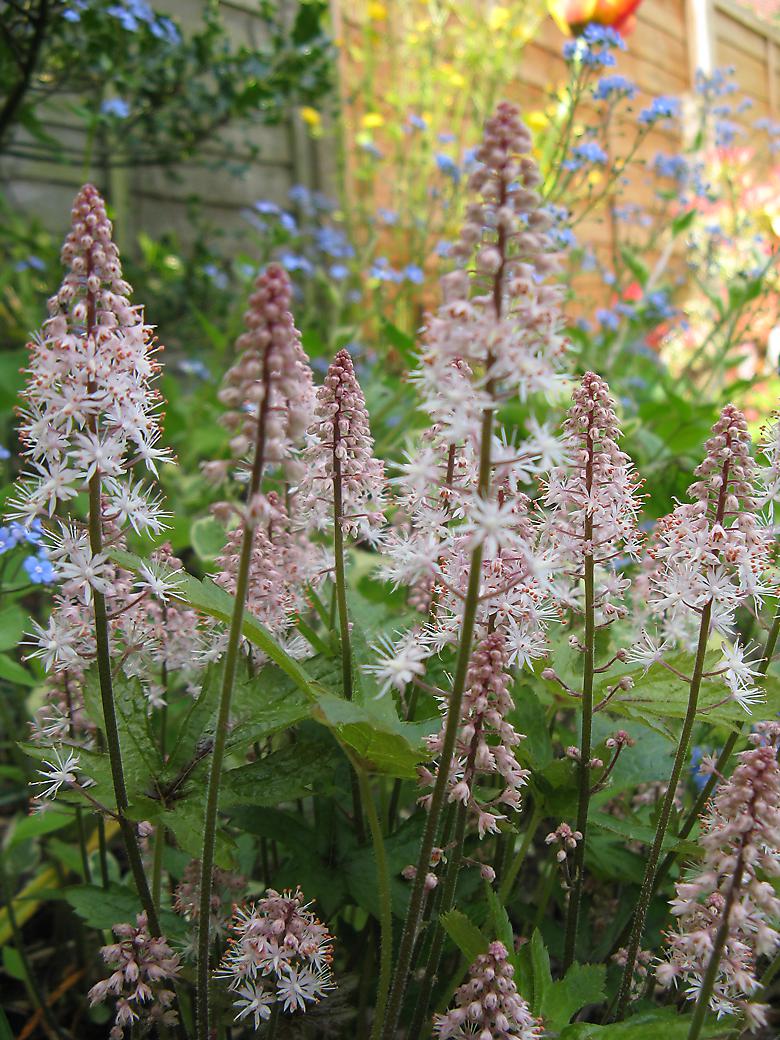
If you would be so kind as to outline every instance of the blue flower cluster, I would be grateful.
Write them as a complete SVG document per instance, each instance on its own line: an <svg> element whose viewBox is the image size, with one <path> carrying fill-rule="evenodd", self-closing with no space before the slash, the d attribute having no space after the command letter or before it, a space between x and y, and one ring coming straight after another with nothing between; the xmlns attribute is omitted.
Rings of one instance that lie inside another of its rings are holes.
<svg viewBox="0 0 780 1040"><path fill-rule="evenodd" d="M130 106L125 100L119 97L105 99L101 104L100 109L102 114L122 120L127 118L130 113Z"/></svg>
<svg viewBox="0 0 780 1040"><path fill-rule="evenodd" d="M170 18L157 14L145 0L123 0L107 8L107 13L118 20L124 30L131 32L136 32L145 24L153 36L174 46L181 42L181 36L179 30Z"/></svg>
<svg viewBox="0 0 780 1040"><path fill-rule="evenodd" d="M461 169L453 158L443 153L436 153L435 160L438 169L442 174L452 180L453 184L458 184L461 177Z"/></svg>
<svg viewBox="0 0 780 1040"><path fill-rule="evenodd" d="M639 125L651 126L662 120L677 118L680 114L681 108L679 98L661 95L652 100L651 105L641 111L637 118Z"/></svg>
<svg viewBox="0 0 780 1040"><path fill-rule="evenodd" d="M596 141L589 141L576 146L571 150L570 157L563 161L562 168L569 171L576 171L587 165L603 165L608 161L608 156L602 147Z"/></svg>
<svg viewBox="0 0 780 1040"><path fill-rule="evenodd" d="M595 69L611 67L617 63L613 50L626 50L626 44L621 35L612 28L595 24L587 25L582 35L575 40L566 42L563 48L563 56L567 62L580 64L585 67Z"/></svg>
<svg viewBox="0 0 780 1040"><path fill-rule="evenodd" d="M602 77L595 86L593 92L594 99L598 101L609 101L622 98L633 99L637 93L637 86L625 76L616 74L610 76Z"/></svg>
<svg viewBox="0 0 780 1040"><path fill-rule="evenodd" d="M41 542L43 533L40 521L34 520L29 527L16 522L0 527L0 556L22 545L34 546L35 552L25 558L22 565L31 584L52 584L56 579L56 573L48 557L47 551Z"/></svg>
<svg viewBox="0 0 780 1040"><path fill-rule="evenodd" d="M379 281L400 284L405 282L418 285L424 282L424 271L419 266L412 264L407 265L402 269L396 269L391 266L389 260L385 257L379 257L374 260L369 269L369 276Z"/></svg>

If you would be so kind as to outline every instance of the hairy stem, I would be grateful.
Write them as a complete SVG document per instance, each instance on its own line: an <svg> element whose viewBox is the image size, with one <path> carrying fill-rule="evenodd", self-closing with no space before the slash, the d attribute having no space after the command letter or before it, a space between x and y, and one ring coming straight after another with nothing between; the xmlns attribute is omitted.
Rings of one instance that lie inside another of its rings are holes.
<svg viewBox="0 0 780 1040"><path fill-rule="evenodd" d="M377 881L380 909L380 971L371 1040L377 1040L389 989L392 967L393 942L392 937L392 910L389 869L380 822L365 772L354 763L354 767L359 781L363 805L369 824L376 863Z"/></svg>
<svg viewBox="0 0 780 1040"><path fill-rule="evenodd" d="M585 588L585 644L582 692L582 727L578 783L579 788L577 820L576 829L583 835L577 844L574 857L574 882L567 913L564 960L564 972L570 967L574 959L584 880L584 870L588 815L591 794L590 763L592 744L593 697L595 639L595 567L593 555L589 554L585 558L584 584ZM585 521L585 540L591 541L593 533L591 516ZM592 453L589 452L588 491L592 482Z"/></svg>
<svg viewBox="0 0 780 1040"><path fill-rule="evenodd" d="M620 1022L628 1005L635 963L641 943L647 912L654 890L655 874L672 811L676 791L685 761L696 713L703 672L712 611L711 599L702 611L698 643L694 667L689 688L688 706L666 794L664 798L653 844L648 859L637 905L634 913L633 924L628 946L625 966L618 994L615 1018Z"/></svg>

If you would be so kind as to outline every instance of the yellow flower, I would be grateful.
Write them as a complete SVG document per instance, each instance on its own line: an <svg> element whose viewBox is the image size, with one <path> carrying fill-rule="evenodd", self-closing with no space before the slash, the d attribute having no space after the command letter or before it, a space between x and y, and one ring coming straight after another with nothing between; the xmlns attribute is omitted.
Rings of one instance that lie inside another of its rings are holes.
<svg viewBox="0 0 780 1040"><path fill-rule="evenodd" d="M500 31L506 25L510 18L510 11L506 8L502 6L496 6L490 12L488 18L488 26L491 31Z"/></svg>
<svg viewBox="0 0 780 1040"><path fill-rule="evenodd" d="M361 124L365 129L373 129L378 128L384 125L384 118L379 112L371 112L366 114L362 117Z"/></svg>
<svg viewBox="0 0 780 1040"><path fill-rule="evenodd" d="M313 129L319 128L321 124L321 115L317 110L309 106L304 106L298 109L299 115L303 122L305 123Z"/></svg>
<svg viewBox="0 0 780 1040"><path fill-rule="evenodd" d="M536 110L528 113L525 119L530 128L539 131L545 129L549 123L549 119L546 113L540 110Z"/></svg>
<svg viewBox="0 0 780 1040"><path fill-rule="evenodd" d="M387 9L384 4L377 2L370 2L367 9L369 18L374 21L384 21L387 17Z"/></svg>

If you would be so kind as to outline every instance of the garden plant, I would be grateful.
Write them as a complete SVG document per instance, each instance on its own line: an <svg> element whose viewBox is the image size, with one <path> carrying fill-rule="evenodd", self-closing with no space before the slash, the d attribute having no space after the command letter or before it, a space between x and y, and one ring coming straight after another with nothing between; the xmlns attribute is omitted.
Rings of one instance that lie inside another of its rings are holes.
<svg viewBox="0 0 780 1040"><path fill-rule="evenodd" d="M462 156L436 151L447 102L426 119L410 91L389 99L398 163L409 162L399 221L371 203L367 187L380 185L382 116L366 123L343 164L364 186L353 204L298 185L286 206L263 198L246 215L247 241L229 256L199 238L179 283L166 245L147 238L126 264L103 192L86 182L75 197L58 257L44 232L8 222L1 312L12 343L32 312L38 312L19 380L0 392L16 399L4 430L0 586L0 677L4 728L0 1036L286 1040L295 1037L371 1040L695 1040L777 1036L780 949L780 688L775 663L780 624L777 517L780 506L780 415L764 341L776 321L776 247L743 166L772 156L778 127L740 152L736 89L726 72L697 78L694 130L678 152L639 159L652 131L680 124L676 98L636 103L637 87L613 69L625 42L612 28L592 24L564 47L569 79L533 117L501 96L502 64L474 101L484 122ZM81 33L98 38L114 7L73 4L51 61ZM587 221L595 212L612 223L610 255L590 248ZM632 176L652 183L653 211L639 214L626 204ZM527 9L501 59L518 58L538 11ZM142 27L166 49L182 43L153 11ZM317 76L326 44L303 18ZM602 299L578 293L581 277L599 274ZM196 136L210 127L208 105L193 108ZM374 3L368 44L388 12ZM378 112L381 94L366 79L364 96ZM225 119L242 96L226 85Z"/></svg>

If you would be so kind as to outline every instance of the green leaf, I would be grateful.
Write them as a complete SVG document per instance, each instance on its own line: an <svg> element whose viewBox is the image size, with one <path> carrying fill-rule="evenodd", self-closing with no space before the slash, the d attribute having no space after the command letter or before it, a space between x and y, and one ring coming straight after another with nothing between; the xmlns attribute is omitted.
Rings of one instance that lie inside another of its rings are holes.
<svg viewBox="0 0 780 1040"><path fill-rule="evenodd" d="M521 947L517 959L520 977L519 989L528 1002L534 1015L539 1015L552 984L549 955L538 927L535 929L530 941Z"/></svg>
<svg viewBox="0 0 780 1040"><path fill-rule="evenodd" d="M569 969L563 979L555 982L548 989L542 1003L541 1014L547 1029L554 1032L563 1029L575 1014L588 1004L601 1003L605 998L605 985L606 969L604 965L592 965L575 963Z"/></svg>
<svg viewBox="0 0 780 1040"><path fill-rule="evenodd" d="M697 216L697 212L694 208L677 216L672 222L671 227L672 235L675 236L687 230L693 223Z"/></svg>
<svg viewBox="0 0 780 1040"><path fill-rule="evenodd" d="M634 276L641 287L645 287L649 277L649 270L634 251L625 246L620 250L625 264Z"/></svg>
<svg viewBox="0 0 780 1040"><path fill-rule="evenodd" d="M14 827L6 846L8 850L25 841L59 830L73 822L73 816L69 813L63 813L54 809L45 812L19 818Z"/></svg>
<svg viewBox="0 0 780 1040"><path fill-rule="evenodd" d="M533 689L527 683L516 683L513 693L514 706L509 715L509 720L519 732L527 736L518 749L518 753L522 760L535 770L544 769L553 759L553 747L544 709Z"/></svg>
<svg viewBox="0 0 780 1040"><path fill-rule="evenodd" d="M674 1008L656 1008L646 1011L641 1011L622 1022L604 1026L590 1023L576 1023L565 1027L560 1034L559 1040L660 1040L687 1040L692 1017L691 1015L679 1015ZM703 1040L707 1038L728 1037L733 1031L733 1026L723 1021L719 1022L712 1016L705 1024L700 1035Z"/></svg>
<svg viewBox="0 0 780 1040"><path fill-rule="evenodd" d="M588 824L598 830L618 836L625 841L639 841L647 845L652 845L656 834L655 828L638 822L632 819L621 819L606 813L590 813ZM683 852L689 857L699 859L702 853L700 846L695 841L681 841L671 834L667 833L664 837L662 845L663 851L674 851Z"/></svg>
<svg viewBox="0 0 780 1040"><path fill-rule="evenodd" d="M502 942L512 957L514 951L514 932L505 907L490 884L486 882L485 889L492 922L492 934Z"/></svg>
<svg viewBox="0 0 780 1040"><path fill-rule="evenodd" d="M33 675L9 656L4 653L0 653L0 678L5 679L10 682L17 684L28 686L34 686L36 681Z"/></svg>
<svg viewBox="0 0 780 1040"><path fill-rule="evenodd" d="M401 918L405 915L410 886L400 875L404 867L415 860L419 849L423 820L412 817L407 820L391 835L384 840L390 878L392 907L397 917ZM365 846L347 852L345 856L345 872L350 893L358 905L379 919L380 907L376 881L376 868L373 847Z"/></svg>
<svg viewBox="0 0 780 1040"><path fill-rule="evenodd" d="M12 604L0 610L0 651L16 648L24 634L28 621L28 615L19 607Z"/></svg>
<svg viewBox="0 0 780 1040"><path fill-rule="evenodd" d="M113 925L119 923L135 923L137 914L142 910L137 894L131 888L112 882L106 889L95 885L74 886L64 890L64 897L79 917L92 927L102 930L110 930ZM159 914L161 925L167 937L178 937L186 934L187 925L183 918L169 910L162 909Z"/></svg>
<svg viewBox="0 0 780 1040"><path fill-rule="evenodd" d="M458 910L454 909L442 915L440 919L442 926L448 935L457 946L469 963L473 964L479 956L487 951L489 943L478 929L465 914Z"/></svg>
<svg viewBox="0 0 780 1040"><path fill-rule="evenodd" d="M330 782L340 758L338 749L326 740L300 739L253 762L224 772L219 802L225 807L242 804L265 806L273 806L307 796L325 794L330 790Z"/></svg>
<svg viewBox="0 0 780 1040"><path fill-rule="evenodd" d="M281 647L261 622L250 614L245 614L242 633L286 674L306 697L316 705L313 717L329 728L360 757L365 767L399 777L412 778L416 775L416 765L426 757L421 745L427 727L399 722L389 717L387 708L378 706L377 702L361 704L346 701L330 694L295 660ZM175 595L197 610L228 623L233 613L234 597L208 579L202 582L187 574L172 571L170 575L176 582ZM144 563L137 556L115 549L111 555L120 565L131 571L138 571Z"/></svg>
<svg viewBox="0 0 780 1040"><path fill-rule="evenodd" d="M206 516L195 520L190 527L190 540L193 548L198 556L205 562L213 562L220 554L226 542L226 535L224 527L214 517Z"/></svg>
<svg viewBox="0 0 780 1040"><path fill-rule="evenodd" d="M9 976L23 982L27 980L27 974L21 957L18 951L13 947L9 945L4 945L2 953L3 968Z"/></svg>

